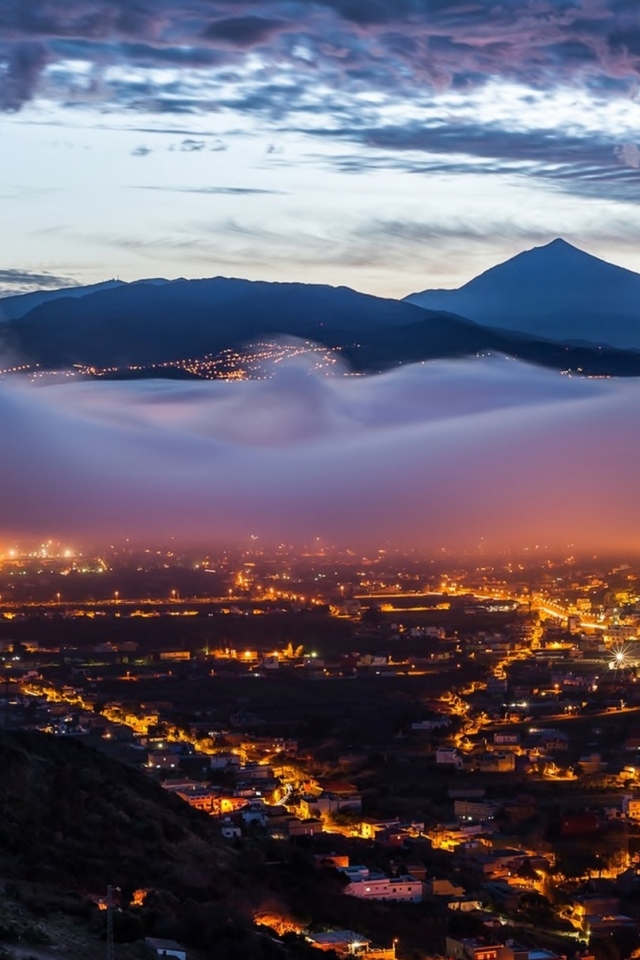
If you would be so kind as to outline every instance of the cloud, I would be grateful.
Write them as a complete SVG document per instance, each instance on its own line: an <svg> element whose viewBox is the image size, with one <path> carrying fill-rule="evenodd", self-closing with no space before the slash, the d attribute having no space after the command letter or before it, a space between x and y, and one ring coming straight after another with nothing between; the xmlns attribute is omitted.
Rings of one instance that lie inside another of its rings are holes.
<svg viewBox="0 0 640 960"><path fill-rule="evenodd" d="M205 140L190 138L186 138L180 142L176 149L182 152L200 152L204 150L207 145Z"/></svg>
<svg viewBox="0 0 640 960"><path fill-rule="evenodd" d="M378 545L385 540L429 552L442 548L519 549L537 544L560 551L569 543L589 553L625 550L636 553L639 547L628 517L634 515L640 472L640 452L632 440L640 383L568 379L511 361L479 360L408 367L374 378L323 377L297 365L285 366L273 380L241 383L88 383L40 388L0 383L4 462L0 483L0 536L52 535L93 540L118 533L139 538L176 535L179 540L210 544L257 535L265 540L302 542L319 533L344 545ZM598 457L584 469L584 449L598 449Z"/></svg>
<svg viewBox="0 0 640 960"><path fill-rule="evenodd" d="M311 154L308 162L337 168L344 172L358 174L381 169L390 169L421 175L444 173L459 174L507 175L540 179L566 192L582 195L600 196L637 204L640 199L640 152L635 144L627 142L616 143L610 135L591 131L569 132L552 127L529 129L506 129L498 122L485 123L450 116L446 122L407 121L390 125L335 123L329 127L305 127L305 134L329 141L348 141L366 149L348 154Z"/></svg>
<svg viewBox="0 0 640 960"><path fill-rule="evenodd" d="M44 44L37 42L20 42L10 45L4 61L4 69L0 71L0 110L9 111L17 111L33 97L41 73L49 58L47 50Z"/></svg>
<svg viewBox="0 0 640 960"><path fill-rule="evenodd" d="M170 186L148 185L137 185L131 189L147 190L167 192L192 193L196 194L211 195L250 196L261 195L285 195L285 191L262 188L225 186Z"/></svg>
<svg viewBox="0 0 640 960"><path fill-rule="evenodd" d="M312 4L301 0L193 0L187 5L178 0L74 0L70 4L51 0L6 0L0 11L0 34L4 39L5 74L3 100L6 109L16 109L33 95L45 65L83 59L102 71L107 64L180 67L208 72L214 65L239 65L258 48L270 70L287 63L340 89L346 87L406 91L417 85L433 89L473 87L499 76L541 88L572 81L602 92L633 90L640 74L640 51L636 0L593 0L579 4L572 0L530 0L499 4L492 0L326 0Z"/></svg>
<svg viewBox="0 0 640 960"><path fill-rule="evenodd" d="M27 270L13 269L0 270L0 295L10 296L41 289L59 289L63 287L69 287L78 285L77 281L66 276L62 276L46 272L35 272Z"/></svg>
<svg viewBox="0 0 640 960"><path fill-rule="evenodd" d="M622 164L635 170L640 170L640 147L634 143L625 143L616 150L616 155Z"/></svg>
<svg viewBox="0 0 640 960"><path fill-rule="evenodd" d="M242 17L233 17L217 21L209 25L203 32L204 37L215 42L219 41L237 47L250 47L265 41L278 32L284 25L284 21L251 15Z"/></svg>

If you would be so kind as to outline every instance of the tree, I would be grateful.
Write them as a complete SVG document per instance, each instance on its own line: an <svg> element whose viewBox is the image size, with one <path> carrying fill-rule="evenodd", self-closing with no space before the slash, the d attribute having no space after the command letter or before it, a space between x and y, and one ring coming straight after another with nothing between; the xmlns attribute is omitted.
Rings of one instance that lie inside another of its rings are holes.
<svg viewBox="0 0 640 960"><path fill-rule="evenodd" d="M536 925L542 925L550 921L553 917L553 912L549 899L534 891L522 894L518 902L518 912L526 921Z"/></svg>

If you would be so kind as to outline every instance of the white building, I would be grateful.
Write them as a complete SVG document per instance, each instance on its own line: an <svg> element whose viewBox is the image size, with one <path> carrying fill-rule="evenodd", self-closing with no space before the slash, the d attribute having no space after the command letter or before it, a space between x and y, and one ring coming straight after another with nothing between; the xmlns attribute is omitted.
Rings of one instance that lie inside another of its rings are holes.
<svg viewBox="0 0 640 960"><path fill-rule="evenodd" d="M438 747L436 751L436 763L440 765L448 765L453 766L459 769L462 767L462 758L455 747L446 747Z"/></svg>
<svg viewBox="0 0 640 960"><path fill-rule="evenodd" d="M363 899L390 901L421 902L423 898L423 891L422 882L409 875L405 875L393 878L378 873L370 872L366 877L356 880L352 880L344 890L345 894Z"/></svg>
<svg viewBox="0 0 640 960"><path fill-rule="evenodd" d="M187 956L187 951L182 945L175 941L149 937L146 937L144 943L153 950L158 957L174 957L178 960L186 960Z"/></svg>

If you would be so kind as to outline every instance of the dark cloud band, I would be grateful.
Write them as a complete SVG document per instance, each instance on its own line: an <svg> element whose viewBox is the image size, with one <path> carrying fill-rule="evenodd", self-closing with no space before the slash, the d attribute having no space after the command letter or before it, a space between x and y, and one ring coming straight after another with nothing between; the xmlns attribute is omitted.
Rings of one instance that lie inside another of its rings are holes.
<svg viewBox="0 0 640 960"><path fill-rule="evenodd" d="M0 104L13 111L33 96L45 65L65 58L73 44L76 55L99 64L128 62L208 69L212 64L239 63L247 49L259 48L276 63L290 59L300 71L306 65L330 81L390 89L413 82L464 87L501 75L540 86L575 79L603 90L628 86L640 76L640 38L636 0L592 0L588 5L569 0L551 0L543 5L536 0L497 4L492 0L324 0L314 3L279 0L191 0L186 4L179 0L103 0L5 0L0 6L0 32L3 42ZM300 43L305 44L305 57L300 58Z"/></svg>

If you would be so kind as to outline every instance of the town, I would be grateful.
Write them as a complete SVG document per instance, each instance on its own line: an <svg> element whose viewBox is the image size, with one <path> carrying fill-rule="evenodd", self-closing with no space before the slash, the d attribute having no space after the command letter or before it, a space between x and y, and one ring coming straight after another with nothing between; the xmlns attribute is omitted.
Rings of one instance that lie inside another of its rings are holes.
<svg viewBox="0 0 640 960"><path fill-rule="evenodd" d="M158 781L166 791L215 820L220 837L231 845L276 843L297 851L342 905L343 927L312 917L296 920L294 911L257 911L253 921L279 935L292 931L319 949L374 958L447 956L467 960L541 960L578 955L625 958L640 946L640 686L640 586L632 565L581 565L573 559L527 568L512 562L464 569L459 561L423 562L413 556L337 557L321 546L303 556L283 548L272 557L254 548L238 558L224 555L194 563L161 551L105 553L99 560L50 545L31 552L9 551L2 560L0 721L3 727L77 739ZM407 909L432 924L428 940L407 916ZM219 596L190 593L210 575ZM139 577L150 587L146 600L131 595ZM106 586L103 600L91 595L98 581Z"/></svg>

